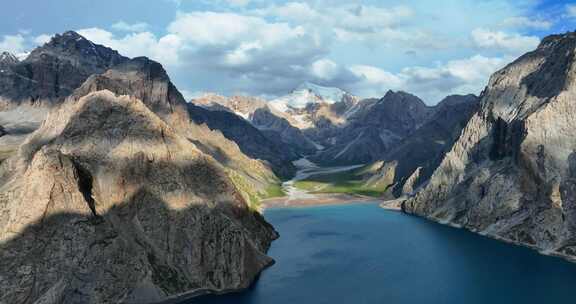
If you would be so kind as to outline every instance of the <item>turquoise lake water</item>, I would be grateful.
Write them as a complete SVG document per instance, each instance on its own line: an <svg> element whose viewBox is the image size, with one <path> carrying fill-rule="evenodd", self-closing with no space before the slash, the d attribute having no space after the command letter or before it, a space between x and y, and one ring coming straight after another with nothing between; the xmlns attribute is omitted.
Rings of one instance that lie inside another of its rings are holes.
<svg viewBox="0 0 576 304"><path fill-rule="evenodd" d="M276 260L276 264L264 271L251 289L239 294L204 297L187 303L237 303L264 304L380 303L403 304L428 303L458 304L541 303L574 303L576 291L576 265L557 258L545 256L526 248L510 245L461 230L433 223L420 218L381 209L376 203L306 208L278 209L267 210L265 216L281 234L281 238L274 242L269 254Z"/></svg>

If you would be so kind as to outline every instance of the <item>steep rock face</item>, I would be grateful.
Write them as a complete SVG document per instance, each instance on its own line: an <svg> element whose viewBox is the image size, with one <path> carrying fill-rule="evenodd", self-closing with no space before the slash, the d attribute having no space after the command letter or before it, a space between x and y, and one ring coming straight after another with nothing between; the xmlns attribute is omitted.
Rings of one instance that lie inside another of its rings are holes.
<svg viewBox="0 0 576 304"><path fill-rule="evenodd" d="M110 67L128 60L116 52L103 46L94 44L75 32L67 32L61 35L57 35L44 45L36 49L23 61L12 64L0 74L0 109L7 109L24 103L49 106L62 101L84 82L90 75L103 72Z"/></svg>
<svg viewBox="0 0 576 304"><path fill-rule="evenodd" d="M0 172L0 275L1 302L12 303L137 303L157 301L199 289L223 290L247 287L261 269L273 261L264 254L276 233L258 214L250 209L221 166L149 109L145 103L134 97L117 96L109 91L97 91L77 99L72 98L61 107L50 114L40 129L33 134L22 147L18 155L3 163Z"/></svg>
<svg viewBox="0 0 576 304"><path fill-rule="evenodd" d="M201 114L197 115L193 111L205 111L197 107L188 107L183 97L170 80L166 72L160 64L144 57L140 57L129 60L110 69L104 73L91 76L73 95L77 98L77 96L83 96L91 92L102 90L109 90L117 94L135 96L144 102L150 109L171 126L175 128L205 153L212 156L229 170L229 175L234 175L234 179L238 186L242 185L242 193L254 204L259 203L257 198L270 184L278 182L270 167L257 160L252 159L243 153L238 145L223 135L221 130L209 127Z"/></svg>
<svg viewBox="0 0 576 304"><path fill-rule="evenodd" d="M477 97L473 95L454 95L446 98L434 108L434 114L427 122L405 138L395 147L388 152L383 158L386 162L393 162L397 163L396 170L394 193L397 196L411 192L427 181L434 171L440 164L444 156L448 152L460 135L466 124L477 109L478 103ZM417 171L418 179L409 180ZM412 189L406 193L405 189Z"/></svg>
<svg viewBox="0 0 576 304"><path fill-rule="evenodd" d="M525 55L493 75L481 98L481 108L469 121L463 132L432 177L426 188L404 203L405 211L428 217L438 221L448 222L498 238L527 245L548 252L572 257L576 255L575 231L574 177L576 142L573 135L576 128L576 122L574 118L576 90L574 59L576 54L576 33L546 37L536 50Z"/></svg>
<svg viewBox="0 0 576 304"><path fill-rule="evenodd" d="M193 103L207 109L215 111L226 111L231 112L247 120L258 129L271 142L280 148L283 157L292 160L300 159L303 155L314 154L317 150L317 145L304 135L303 131L295 127L296 122L289 115L271 108L265 100L253 97L245 96L238 96L226 97L214 94L207 94L191 101Z"/></svg>
<svg viewBox="0 0 576 304"><path fill-rule="evenodd" d="M416 130L430 117L434 110L426 105L416 96L406 93L389 91L383 98L376 102L355 110L348 118L348 124L338 130L331 146L312 158L315 162L328 164L357 164L368 163L380 159L404 138Z"/></svg>
<svg viewBox="0 0 576 304"><path fill-rule="evenodd" d="M268 162L279 177L286 178L290 178L295 174L296 170L291 161L297 159L298 155L286 153L285 149L280 145L270 140L259 130L247 121L233 113L227 111L215 110L208 110L192 104L188 104L188 108L192 119L197 123L201 124L205 123L210 129L216 130L220 130L225 137L237 143L243 153L255 159L260 159Z"/></svg>
<svg viewBox="0 0 576 304"><path fill-rule="evenodd" d="M0 122L10 134L0 139L0 160L8 157L14 153L27 136L39 127L51 107L58 105L87 79L91 74L103 72L110 67L128 60L116 52L106 47L94 44L75 32L67 32L61 35L57 35L44 45L35 49L24 61L20 61L13 55L6 53L0 54Z"/></svg>
<svg viewBox="0 0 576 304"><path fill-rule="evenodd" d="M318 145L307 137L303 132L303 131L293 126L289 121L289 120L278 115L268 108L262 108L257 110L252 114L251 119L252 123L260 130L271 140L284 145L285 148L289 150L291 154L295 154L301 156L315 153L318 149Z"/></svg>

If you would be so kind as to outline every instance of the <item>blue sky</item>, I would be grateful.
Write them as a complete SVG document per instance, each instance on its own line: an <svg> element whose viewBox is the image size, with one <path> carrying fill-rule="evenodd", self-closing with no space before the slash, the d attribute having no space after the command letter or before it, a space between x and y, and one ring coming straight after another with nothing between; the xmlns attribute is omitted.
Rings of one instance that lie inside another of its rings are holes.
<svg viewBox="0 0 576 304"><path fill-rule="evenodd" d="M75 29L94 42L107 45L130 57L144 55L162 62L178 87L189 97L206 92L259 95L270 98L286 93L303 81L309 81L324 85L340 87L363 97L381 97L388 89L403 90L416 94L432 105L448 94L479 93L487 82L489 75L522 54L536 47L540 39L549 34L573 30L576 24L576 2L523 0L460 0L350 1L336 0L292 1L236 0L99 0L21 0L4 2L0 18L0 49L22 54L44 42L53 34Z"/></svg>

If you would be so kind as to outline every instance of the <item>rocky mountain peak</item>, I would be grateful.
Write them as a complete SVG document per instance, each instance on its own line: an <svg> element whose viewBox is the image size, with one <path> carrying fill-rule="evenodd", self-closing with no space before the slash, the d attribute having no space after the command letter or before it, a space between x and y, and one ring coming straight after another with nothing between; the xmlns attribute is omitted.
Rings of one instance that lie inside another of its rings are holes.
<svg viewBox="0 0 576 304"><path fill-rule="evenodd" d="M467 94L469 95L451 95L446 97L437 104L435 108L440 109L444 107L449 107L458 105L464 103L470 103L474 102L474 103L478 101L478 97L476 95L472 94Z"/></svg>
<svg viewBox="0 0 576 304"><path fill-rule="evenodd" d="M14 55L8 52L2 52L0 55L0 66L4 66L2 65L9 66L15 64L19 62L18 58Z"/></svg>
<svg viewBox="0 0 576 304"><path fill-rule="evenodd" d="M45 60L46 57L52 57L62 61L68 61L76 66L88 64L92 66L103 68L115 65L129 59L121 55L116 51L104 46L96 44L92 42L76 32L69 31L62 34L57 34L47 43L42 46L37 48L31 52L26 61L38 61Z"/></svg>
<svg viewBox="0 0 576 304"><path fill-rule="evenodd" d="M565 34L549 36L543 39L537 49L522 56L493 75L490 80L486 90L483 95L486 111L490 112L493 116L501 118L506 121L522 118L528 116L563 91L568 91L576 87L575 75L576 67L573 63L576 56L576 33L569 32ZM522 90L522 94L516 93Z"/></svg>
<svg viewBox="0 0 576 304"><path fill-rule="evenodd" d="M553 255L566 256L572 258L576 255L576 247L572 241L576 235L575 183L572 167L576 142L573 135L576 129L574 97L576 93L574 59L576 55L576 33L545 37L537 49L524 55L493 75L481 98L480 109L474 113L459 137L433 174L426 187L404 203L404 211L425 216L437 221L454 224L486 235L535 248Z"/></svg>
<svg viewBox="0 0 576 304"><path fill-rule="evenodd" d="M404 106L408 105L409 106L426 107L426 104L418 97L412 94L402 91L396 91L389 90L379 102L382 103L394 104Z"/></svg>

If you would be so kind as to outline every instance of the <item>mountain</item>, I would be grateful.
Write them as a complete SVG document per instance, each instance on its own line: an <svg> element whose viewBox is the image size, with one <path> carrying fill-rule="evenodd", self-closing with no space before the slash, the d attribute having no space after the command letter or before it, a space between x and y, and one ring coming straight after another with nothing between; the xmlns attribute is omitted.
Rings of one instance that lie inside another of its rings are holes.
<svg viewBox="0 0 576 304"><path fill-rule="evenodd" d="M405 138L383 156L380 167L369 179L367 185L377 184L390 186L395 197L412 193L427 181L461 133L463 128L476 110L478 105L478 98L473 95L453 95L447 97L434 107L434 113L428 121Z"/></svg>
<svg viewBox="0 0 576 304"><path fill-rule="evenodd" d="M305 155L315 153L318 149L316 144L304 135L303 131L294 126L295 123L289 115L269 107L268 102L262 99L248 96L238 96L226 97L214 94L206 94L203 96L192 100L191 102L209 110L227 111L242 117L248 121L259 130L270 141L280 148L285 157L291 160L295 160L300 158Z"/></svg>
<svg viewBox="0 0 576 304"><path fill-rule="evenodd" d="M326 87L321 86L307 82L305 82L292 91L291 93L285 96L275 99L270 102L270 106L278 111L286 113L289 112L297 112L306 108L311 105L318 104L327 104L332 105L337 103L349 101L354 102L354 97L346 92L338 88ZM301 122L303 125L307 123L303 121Z"/></svg>
<svg viewBox="0 0 576 304"><path fill-rule="evenodd" d="M18 58L12 54L7 52L4 52L0 53L0 68L1 72L0 73L5 73L4 69L8 69L19 62Z"/></svg>
<svg viewBox="0 0 576 304"><path fill-rule="evenodd" d="M83 96L95 91L108 90L120 95L128 95L136 97L141 100L162 119L175 128L205 153L213 157L226 167L247 200L252 204L258 204L259 198L266 195L267 188L271 185L279 183L270 166L252 158L243 153L239 144L227 138L214 124L208 126L205 121L206 115L205 110L188 105L180 93L172 83L165 70L160 64L145 57L138 57L115 66L104 73L91 76L72 96ZM229 126L221 123L217 126L226 128L224 133L230 133Z"/></svg>
<svg viewBox="0 0 576 304"><path fill-rule="evenodd" d="M210 129L221 131L224 136L237 144L244 154L254 159L259 159L267 161L278 177L290 179L295 173L297 168L291 162L300 157L294 153L290 153L290 149L284 149L282 144L273 141L268 138L259 130L250 123L241 117L235 114L225 110L210 110L188 103L188 107L191 118L198 124L206 124Z"/></svg>
<svg viewBox="0 0 576 304"><path fill-rule="evenodd" d="M101 71L90 75L72 91L56 95L47 94L45 100L34 104L11 100L9 110L0 112L0 119L18 112L25 121L33 108L42 111L42 123L0 166L0 290L0 302L69 303L138 303L163 300L173 297L188 297L199 290L227 291L248 287L261 270L273 262L265 253L277 234L258 212L258 201L278 179L264 162L247 157L235 142L228 140L222 133L194 120L196 109L189 107L160 64L143 57L129 59L108 53L73 33L55 36L50 43L33 52L24 62L42 68L46 58L59 64L54 68L48 65L46 78L59 78L58 83L78 81L82 73ZM60 66L81 74L61 74ZM10 136L11 129L0 140Z"/></svg>
<svg viewBox="0 0 576 304"><path fill-rule="evenodd" d="M48 106L61 101L69 95L87 79L90 75L103 72L107 69L128 59L109 48L100 45L94 44L75 32L67 32L61 35L57 35L44 45L32 51L30 55L23 61L13 64L0 75L0 108L7 109L15 105L26 103Z"/></svg>
<svg viewBox="0 0 576 304"><path fill-rule="evenodd" d="M47 43L31 52L25 60L20 61L14 56L7 53L0 54L0 125L5 126L7 131L10 135L0 139L0 160L12 154L28 135L40 126L50 108L60 103L85 81L90 75L103 72L113 66L129 59L106 47L92 43L75 32L67 32L61 35L56 35Z"/></svg>
<svg viewBox="0 0 576 304"><path fill-rule="evenodd" d="M383 98L377 101L369 100L360 102L363 106L355 108L353 112L347 119L348 123L336 131L332 140L332 145L311 158L314 162L326 164L362 164L372 162L380 159L403 139L417 129L429 119L434 111L432 107L426 106L422 100L415 96L404 92L398 92L388 91Z"/></svg>
<svg viewBox="0 0 576 304"><path fill-rule="evenodd" d="M215 94L208 93L194 99L190 102L211 110L229 111L247 120L251 120L251 116L259 109L267 107L267 101L256 97L246 96L235 96L227 97ZM282 114L276 113L280 116Z"/></svg>
<svg viewBox="0 0 576 304"><path fill-rule="evenodd" d="M105 90L90 93L78 99L71 99L56 111L51 113L44 124L24 144L19 155L7 161L1 170L0 213L2 217L0 232L2 243L0 247L1 301L8 303L136 303L155 301L205 288L216 290L246 288L260 270L273 261L264 254L276 234L257 212L250 209L222 167L154 113L145 103L134 97L120 96Z"/></svg>
<svg viewBox="0 0 576 304"><path fill-rule="evenodd" d="M360 102L358 98L338 88L320 86L306 81L295 89L289 94L270 101L269 105L271 109L283 114L286 119L295 127L302 130L305 135L320 149L330 144L336 134L338 129L347 123L348 111Z"/></svg>
<svg viewBox="0 0 576 304"><path fill-rule="evenodd" d="M464 129L462 134L445 157L425 188L403 203L403 209L407 212L427 217L433 220L464 227L473 231L510 242L522 244L552 254L575 258L576 216L575 192L576 186L576 142L573 135L576 128L574 97L576 93L574 62L576 51L576 32L545 37L537 49L524 55L492 76L481 97L480 108L472 117Z"/></svg>

